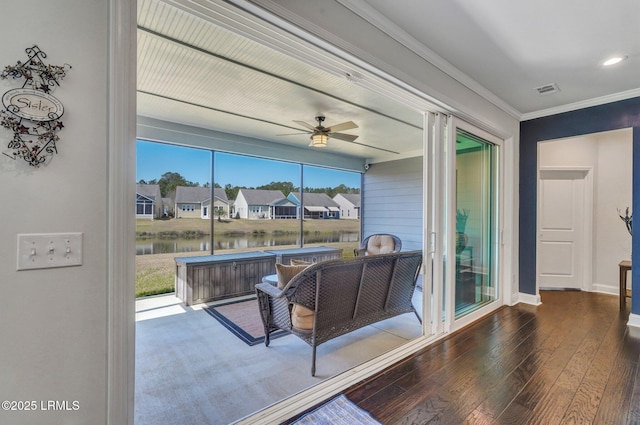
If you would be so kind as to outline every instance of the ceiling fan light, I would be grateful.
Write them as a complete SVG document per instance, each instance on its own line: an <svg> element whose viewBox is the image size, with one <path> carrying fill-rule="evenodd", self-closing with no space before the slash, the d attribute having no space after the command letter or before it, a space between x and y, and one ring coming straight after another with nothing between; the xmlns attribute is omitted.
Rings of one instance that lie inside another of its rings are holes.
<svg viewBox="0 0 640 425"><path fill-rule="evenodd" d="M310 146L313 147L326 147L327 145L328 139L328 135L324 133L316 133L311 136L311 141Z"/></svg>

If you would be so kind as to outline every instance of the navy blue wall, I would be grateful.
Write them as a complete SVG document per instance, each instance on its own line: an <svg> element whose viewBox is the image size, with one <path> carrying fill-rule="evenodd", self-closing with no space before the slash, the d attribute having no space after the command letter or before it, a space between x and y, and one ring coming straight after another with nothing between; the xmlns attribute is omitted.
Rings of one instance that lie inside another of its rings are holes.
<svg viewBox="0 0 640 425"><path fill-rule="evenodd" d="M632 212L640 211L640 97L522 122L520 128L520 193L519 290L523 293L536 295L536 217L537 195L537 145L539 141L569 137L619 129L633 127L633 189ZM640 226L634 226L633 231L632 254L633 268L632 273L633 289L636 294L640 293ZM640 297L633 297L632 310L633 314L640 314Z"/></svg>

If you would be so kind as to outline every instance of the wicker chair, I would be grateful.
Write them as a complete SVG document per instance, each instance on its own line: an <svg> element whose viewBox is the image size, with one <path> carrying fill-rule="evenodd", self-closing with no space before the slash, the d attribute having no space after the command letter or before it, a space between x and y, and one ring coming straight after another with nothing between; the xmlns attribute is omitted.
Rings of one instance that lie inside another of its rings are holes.
<svg viewBox="0 0 640 425"><path fill-rule="evenodd" d="M408 251L402 252L324 261L311 265L293 277L282 290L268 283L261 283L256 285L260 311L265 333L265 345L269 347L270 333L279 329L287 330L303 340L312 347L312 357L311 374L315 377L316 347L329 340L371 324L402 314L412 312L421 320L411 301L422 262L422 251ZM306 329L297 328L293 323L296 308L302 308L311 314L311 325Z"/></svg>
<svg viewBox="0 0 640 425"><path fill-rule="evenodd" d="M389 234L372 234L364 239L358 248L354 250L355 256L363 256L397 252L401 251L402 246L402 242L397 236Z"/></svg>

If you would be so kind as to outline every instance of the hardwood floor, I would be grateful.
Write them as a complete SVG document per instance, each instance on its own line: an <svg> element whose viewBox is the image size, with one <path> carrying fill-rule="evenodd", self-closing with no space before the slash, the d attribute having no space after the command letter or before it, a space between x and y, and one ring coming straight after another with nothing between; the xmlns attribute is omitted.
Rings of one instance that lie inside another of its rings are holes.
<svg viewBox="0 0 640 425"><path fill-rule="evenodd" d="M640 372L638 366L640 351L640 340L630 335L626 324L629 312L619 312L618 296L581 292L546 291L541 294L542 302L540 306L521 305L506 307L380 374L345 391L347 397L385 424L623 424L640 424Z"/></svg>

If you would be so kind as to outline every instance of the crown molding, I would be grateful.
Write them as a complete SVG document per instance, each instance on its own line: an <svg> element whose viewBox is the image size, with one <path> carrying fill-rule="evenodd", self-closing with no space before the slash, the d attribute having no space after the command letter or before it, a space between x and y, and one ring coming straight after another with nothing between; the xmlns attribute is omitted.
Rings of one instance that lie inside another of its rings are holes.
<svg viewBox="0 0 640 425"><path fill-rule="evenodd" d="M488 101L511 116L519 120L523 115L517 110L447 61L412 36L362 0L335 0L407 48L415 53L452 78Z"/></svg>
<svg viewBox="0 0 640 425"><path fill-rule="evenodd" d="M628 99L640 96L640 88L626 91L600 97L589 99L560 106L522 114L521 121L525 121L572 111L605 104Z"/></svg>

